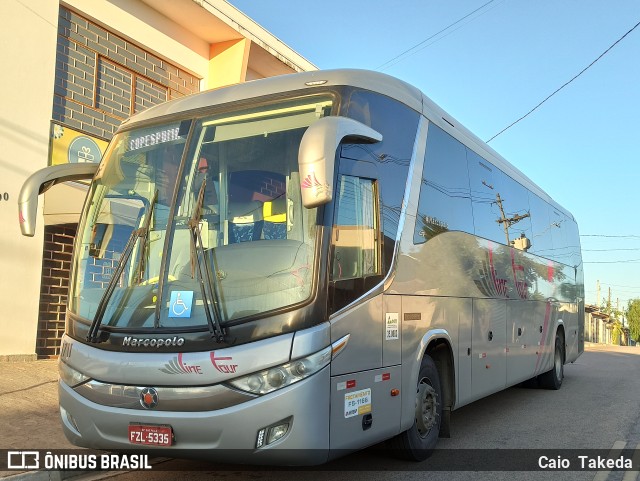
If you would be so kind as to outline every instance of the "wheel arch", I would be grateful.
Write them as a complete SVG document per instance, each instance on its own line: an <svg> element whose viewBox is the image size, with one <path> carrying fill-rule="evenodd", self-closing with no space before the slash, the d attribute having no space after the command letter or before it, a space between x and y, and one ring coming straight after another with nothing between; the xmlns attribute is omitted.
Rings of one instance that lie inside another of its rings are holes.
<svg viewBox="0 0 640 481"><path fill-rule="evenodd" d="M403 366L403 384L405 394L414 392L423 358L428 354L434 361L439 375L443 399L443 412L448 413L455 404L455 362L453 354L451 337L445 329L431 329L423 335L411 359L411 363L407 363L406 370ZM409 394L403 397L403 404L401 424L401 431L409 429L414 421L415 400L414 396ZM441 424L441 434L444 428ZM445 419L445 427L448 421Z"/></svg>
<svg viewBox="0 0 640 481"><path fill-rule="evenodd" d="M434 361L438 371L443 397L443 408L450 410L454 407L456 396L454 360L450 337L437 337L430 340L425 350L423 355L429 355Z"/></svg>

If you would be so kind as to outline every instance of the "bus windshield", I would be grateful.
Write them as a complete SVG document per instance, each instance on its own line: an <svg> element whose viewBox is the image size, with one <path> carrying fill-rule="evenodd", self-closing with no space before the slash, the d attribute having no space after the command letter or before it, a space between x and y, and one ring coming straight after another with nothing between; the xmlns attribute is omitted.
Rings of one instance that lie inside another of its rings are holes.
<svg viewBox="0 0 640 481"><path fill-rule="evenodd" d="M172 330L206 328L212 314L220 324L273 312L308 300L312 294L316 246L316 210L302 207L298 166L298 148L306 128L314 121L330 113L332 102L330 97L314 97L278 102L226 113L125 131L114 136L91 187L77 234L69 307L71 312L91 322L99 309L102 327L134 329L163 328Z"/></svg>

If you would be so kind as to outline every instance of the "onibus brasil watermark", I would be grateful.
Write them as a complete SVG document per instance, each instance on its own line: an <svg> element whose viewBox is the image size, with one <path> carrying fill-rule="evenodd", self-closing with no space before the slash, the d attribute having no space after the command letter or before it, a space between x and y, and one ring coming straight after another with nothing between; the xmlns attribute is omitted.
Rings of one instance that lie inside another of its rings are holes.
<svg viewBox="0 0 640 481"><path fill-rule="evenodd" d="M38 470L42 469L49 470L133 470L152 469L149 459L149 455L136 453L127 454L93 453L54 453L48 450L43 454L37 450L9 450L7 454L7 469L12 470Z"/></svg>
<svg viewBox="0 0 640 481"><path fill-rule="evenodd" d="M425 463L410 463L394 466L401 471L640 471L640 443L635 448L614 450L594 449L579 450L575 449L548 450L534 449L436 449ZM138 451L112 453L90 450L36 450L0 450L0 470L99 471L165 470L171 468L170 464L165 464L166 458L157 458L157 453L143 454ZM348 456L346 450L341 458L317 467L321 470L333 470L348 471L388 469L389 460L382 456L367 460L364 464ZM216 463L216 469L226 470L230 469L237 470L237 465L228 465ZM192 468L210 470L211 465L197 465ZM250 467L243 465L243 470ZM281 469L275 466L270 469Z"/></svg>

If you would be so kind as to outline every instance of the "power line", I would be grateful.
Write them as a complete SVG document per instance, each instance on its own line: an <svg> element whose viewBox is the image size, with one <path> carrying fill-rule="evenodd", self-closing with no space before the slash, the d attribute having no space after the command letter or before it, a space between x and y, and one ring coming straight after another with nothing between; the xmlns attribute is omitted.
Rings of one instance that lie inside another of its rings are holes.
<svg viewBox="0 0 640 481"><path fill-rule="evenodd" d="M640 248L624 248L620 249L582 249L583 252L603 252L622 251L636 251L640 250Z"/></svg>
<svg viewBox="0 0 640 481"><path fill-rule="evenodd" d="M625 263L631 263L640 262L640 259L627 259L629 260L609 261L582 261L586 264L606 264Z"/></svg>
<svg viewBox="0 0 640 481"><path fill-rule="evenodd" d="M593 234L581 234L580 237L594 237L615 238L640 238L640 235L613 235Z"/></svg>
<svg viewBox="0 0 640 481"><path fill-rule="evenodd" d="M632 292L638 292L638 289L624 288L614 288L613 287L612 292L621 292L625 293ZM607 284L602 284L605 285Z"/></svg>
<svg viewBox="0 0 640 481"><path fill-rule="evenodd" d="M430 36L424 40L416 44L377 67L376 70L386 70L400 61L393 63L393 62L411 51L416 49L424 44L430 40L436 37L447 30L461 22L472 15L495 1L496 0L490 0L478 8L477 8L471 12L442 29L436 33Z"/></svg>
<svg viewBox="0 0 640 481"><path fill-rule="evenodd" d="M21 5L25 8L30 11L35 15L40 18L48 24L50 25L57 30L57 25L50 22L50 21L35 10L21 1L19 0L15 0L15 2Z"/></svg>
<svg viewBox="0 0 640 481"><path fill-rule="evenodd" d="M516 120L486 141L488 143L531 114L557 93L580 76L598 61L635 29L640 25L640 21L636 25L629 30L617 40L601 54L586 67L576 75L553 92L524 115Z"/></svg>

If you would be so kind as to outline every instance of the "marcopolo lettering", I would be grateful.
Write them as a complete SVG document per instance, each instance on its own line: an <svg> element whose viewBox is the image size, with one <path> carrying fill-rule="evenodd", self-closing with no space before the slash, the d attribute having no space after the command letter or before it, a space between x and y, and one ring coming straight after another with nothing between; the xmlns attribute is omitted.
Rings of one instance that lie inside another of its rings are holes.
<svg viewBox="0 0 640 481"><path fill-rule="evenodd" d="M175 336L171 338L137 338L130 336L126 336L123 340L122 346L141 347L154 347L158 348L167 347L178 347L183 346L185 342L184 338Z"/></svg>

